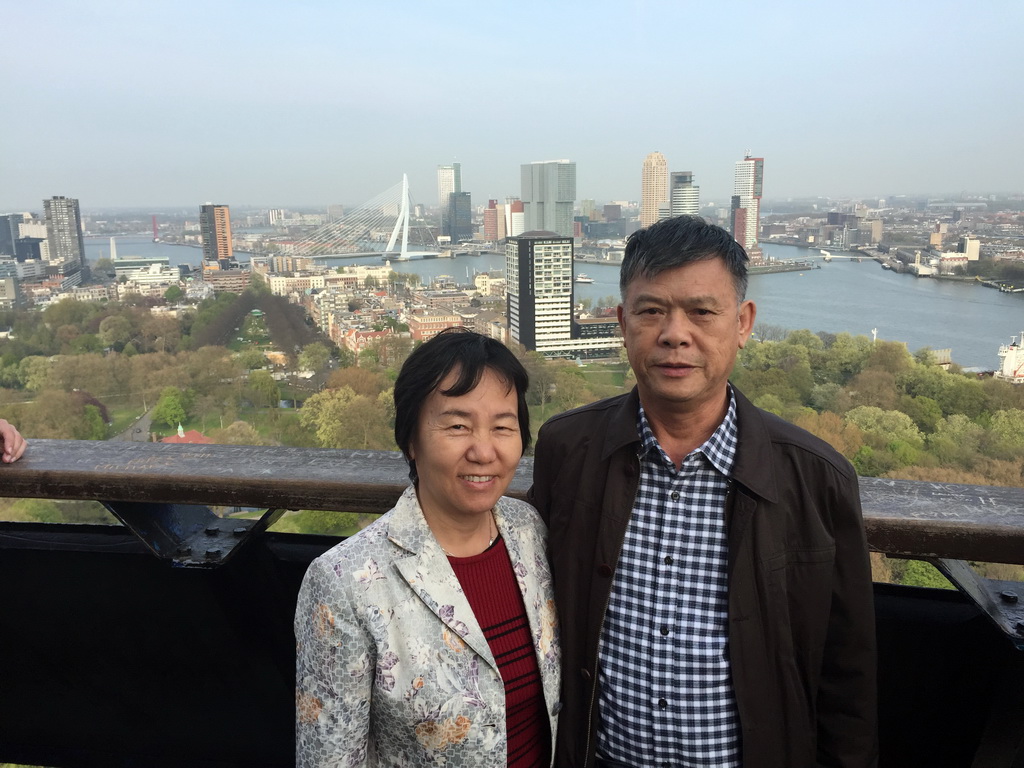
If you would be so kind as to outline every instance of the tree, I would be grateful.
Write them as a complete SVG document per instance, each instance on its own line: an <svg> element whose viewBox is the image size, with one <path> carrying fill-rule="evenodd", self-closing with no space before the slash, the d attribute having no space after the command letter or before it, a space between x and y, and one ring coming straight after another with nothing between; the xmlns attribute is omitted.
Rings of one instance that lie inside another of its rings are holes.
<svg viewBox="0 0 1024 768"><path fill-rule="evenodd" d="M385 406L381 399L373 400L362 395L357 395L349 386L338 389L329 389L308 398L299 413L300 424L315 431L318 443L323 447L338 448L394 450L395 446Z"/></svg>
<svg viewBox="0 0 1024 768"><path fill-rule="evenodd" d="M163 298L169 302L176 302L180 301L184 293L179 284L172 284L164 293Z"/></svg>
<svg viewBox="0 0 1024 768"><path fill-rule="evenodd" d="M858 405L875 406L884 410L894 410L898 399L898 394L895 375L886 370L878 368L867 368L854 376L848 385L847 389L852 403Z"/></svg>
<svg viewBox="0 0 1024 768"><path fill-rule="evenodd" d="M992 417L991 424L989 428L989 446L987 452L998 457L1013 458L1019 458L1024 452L1024 410L1011 409L997 411Z"/></svg>
<svg viewBox="0 0 1024 768"><path fill-rule="evenodd" d="M594 397L587 387L585 379L577 368L569 365L563 365L555 371L555 392L553 401L558 409L564 411L592 401Z"/></svg>
<svg viewBox="0 0 1024 768"><path fill-rule="evenodd" d="M248 423L243 421L236 421L221 429L214 430L210 435L215 443L229 445L251 445L268 446L277 444L272 440L264 437Z"/></svg>
<svg viewBox="0 0 1024 768"><path fill-rule="evenodd" d="M244 369L249 371L262 368L267 364L267 358L259 349L248 347L237 353L236 358L237 363Z"/></svg>
<svg viewBox="0 0 1024 768"><path fill-rule="evenodd" d="M887 371L895 376L896 375L911 368L914 362L906 348L906 345L900 342L890 342L880 341L875 344L868 357L865 367L881 369Z"/></svg>
<svg viewBox="0 0 1024 768"><path fill-rule="evenodd" d="M133 329L131 321L123 315L112 315L104 318L99 327L99 337L104 346L119 349L123 347L132 337Z"/></svg>
<svg viewBox="0 0 1024 768"><path fill-rule="evenodd" d="M43 312L46 323L51 327L56 328L64 325L81 326L92 316L97 313L97 305L89 302L79 301L73 298L66 298L47 307Z"/></svg>
<svg viewBox="0 0 1024 768"><path fill-rule="evenodd" d="M185 397L183 392L175 387L167 387L162 390L159 399L152 413L152 421L162 423L172 428L186 420Z"/></svg>
<svg viewBox="0 0 1024 768"><path fill-rule="evenodd" d="M258 370L250 373L247 383L248 398L258 407L274 407L279 403L281 396L280 388L269 371Z"/></svg>
<svg viewBox="0 0 1024 768"><path fill-rule="evenodd" d="M326 345L319 342L315 342L304 346L299 356L298 361L299 368L303 370L317 372L323 369L327 364L330 359L330 352Z"/></svg>
<svg viewBox="0 0 1024 768"><path fill-rule="evenodd" d="M529 387L527 393L527 403L543 406L551 401L551 392L555 383L555 366L549 363L540 352L532 351L522 353L520 360L529 375Z"/></svg>
<svg viewBox="0 0 1024 768"><path fill-rule="evenodd" d="M333 389L340 389L348 387L356 394L375 399L387 386L386 379L381 373L358 367L349 368L342 368L332 373L328 381L328 388Z"/></svg>
<svg viewBox="0 0 1024 768"><path fill-rule="evenodd" d="M18 365L19 379L23 388L31 390L39 390L48 385L52 365L48 359L40 356L31 356L23 358Z"/></svg>

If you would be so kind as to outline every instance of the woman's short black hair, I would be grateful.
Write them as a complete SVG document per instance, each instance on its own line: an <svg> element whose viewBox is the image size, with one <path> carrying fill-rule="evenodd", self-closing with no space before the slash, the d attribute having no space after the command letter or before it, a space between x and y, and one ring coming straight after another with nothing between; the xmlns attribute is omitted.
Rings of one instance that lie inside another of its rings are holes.
<svg viewBox="0 0 1024 768"><path fill-rule="evenodd" d="M394 389L395 417L395 441L410 465L410 478L414 483L417 478L415 464L410 455L410 446L418 425L423 404L449 374L457 370L458 377L454 384L441 392L444 396L458 397L472 391L478 384L485 370L493 371L517 395L518 419L524 455L530 444L529 412L525 397L529 382L525 368L510 350L499 341L463 328L448 328L416 348L405 362L397 378Z"/></svg>

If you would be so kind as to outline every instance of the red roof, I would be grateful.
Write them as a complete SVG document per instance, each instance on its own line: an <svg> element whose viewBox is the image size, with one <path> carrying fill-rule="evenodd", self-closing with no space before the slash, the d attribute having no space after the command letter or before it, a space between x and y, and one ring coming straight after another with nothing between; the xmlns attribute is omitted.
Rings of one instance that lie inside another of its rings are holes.
<svg viewBox="0 0 1024 768"><path fill-rule="evenodd" d="M187 430L182 437L176 434L168 437L162 438L160 442L165 443L177 443L204 444L213 443L212 439L195 430Z"/></svg>

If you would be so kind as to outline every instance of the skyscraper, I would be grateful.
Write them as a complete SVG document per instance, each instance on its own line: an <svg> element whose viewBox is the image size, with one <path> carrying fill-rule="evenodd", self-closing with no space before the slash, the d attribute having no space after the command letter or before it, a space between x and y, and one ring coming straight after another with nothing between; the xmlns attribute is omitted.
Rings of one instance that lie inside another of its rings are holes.
<svg viewBox="0 0 1024 768"><path fill-rule="evenodd" d="M735 166L734 189L731 207L731 232L735 240L740 243L752 258L760 252L757 248L759 225L759 209L763 183L763 158L755 158L747 154L742 161L737 161Z"/></svg>
<svg viewBox="0 0 1024 768"><path fill-rule="evenodd" d="M522 202L519 198L507 197L505 204L505 219L506 237L515 237L525 232L525 219L524 206Z"/></svg>
<svg viewBox="0 0 1024 768"><path fill-rule="evenodd" d="M24 214L12 213L14 214L0 215L0 255L15 256L15 241L21 237L19 230L19 226L24 220Z"/></svg>
<svg viewBox="0 0 1024 768"><path fill-rule="evenodd" d="M640 225L645 228L659 220L659 206L668 200L668 168L666 159L662 153L656 151L649 154L643 162L642 171L641 203L640 210Z"/></svg>
<svg viewBox="0 0 1024 768"><path fill-rule="evenodd" d="M456 162L449 165L437 165L438 205L440 215L440 233L446 235L451 235L451 224L449 220L450 202L450 195L462 193L461 164Z"/></svg>
<svg viewBox="0 0 1024 768"><path fill-rule="evenodd" d="M617 335L617 323L612 321L600 327L591 324L583 331L573 316L574 290L573 237L561 237L550 231L530 231L506 241L506 293L509 340L523 345L527 350L541 352L545 357L564 358L615 357L621 345L621 338Z"/></svg>
<svg viewBox="0 0 1024 768"><path fill-rule="evenodd" d="M490 199L483 213L483 235L485 241L493 243L497 242L504 237L499 235L499 231L504 232L504 219L503 215L499 215L499 207L496 199Z"/></svg>
<svg viewBox="0 0 1024 768"><path fill-rule="evenodd" d="M49 251L50 264L63 266L63 274L70 274L80 269L84 261L84 243L78 199L57 196L43 201Z"/></svg>
<svg viewBox="0 0 1024 768"><path fill-rule="evenodd" d="M442 233L450 236L453 243L472 239L473 235L471 196L469 192L449 193L446 219L448 224L447 232L442 227Z"/></svg>
<svg viewBox="0 0 1024 768"><path fill-rule="evenodd" d="M521 199L524 206L525 231L549 231L564 237L572 237L574 230L573 212L576 195L576 163L569 160L535 162L521 165Z"/></svg>
<svg viewBox="0 0 1024 768"><path fill-rule="evenodd" d="M201 206L200 213L200 229L203 249L204 267L216 269L227 265L233 258L233 248L229 206L208 203Z"/></svg>
<svg viewBox="0 0 1024 768"><path fill-rule="evenodd" d="M573 238L542 231L530 231L520 236L508 239L506 248L507 314L510 339L533 351L550 351L552 345L559 347L571 339L573 298Z"/></svg>
<svg viewBox="0 0 1024 768"><path fill-rule="evenodd" d="M455 162L449 165L437 165L438 203L439 207L443 209L448 203L448 195L452 193L458 193L462 191L461 167L460 163Z"/></svg>
<svg viewBox="0 0 1024 768"><path fill-rule="evenodd" d="M669 206L669 215L673 217L684 215L697 215L700 209L699 196L699 186L693 184L693 173L689 171L671 172L670 177Z"/></svg>

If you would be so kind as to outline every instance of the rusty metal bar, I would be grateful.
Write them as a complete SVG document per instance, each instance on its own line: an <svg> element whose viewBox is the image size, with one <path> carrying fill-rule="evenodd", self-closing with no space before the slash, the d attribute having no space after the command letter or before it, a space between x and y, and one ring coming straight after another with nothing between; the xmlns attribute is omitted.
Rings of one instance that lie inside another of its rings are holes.
<svg viewBox="0 0 1024 768"><path fill-rule="evenodd" d="M0 465L0 495L16 497L238 506L267 508L339 510L360 513L382 513L389 509L408 482L406 462L398 452L211 445L179 445L50 440L33 440L24 458L13 465ZM901 555L1024 564L1024 489L861 478L861 494L869 543L878 551ZM532 458L524 458L509 491L511 495L522 497L530 485Z"/></svg>

